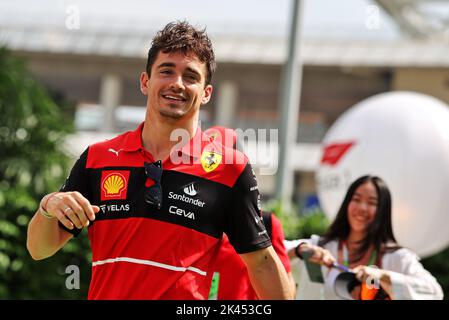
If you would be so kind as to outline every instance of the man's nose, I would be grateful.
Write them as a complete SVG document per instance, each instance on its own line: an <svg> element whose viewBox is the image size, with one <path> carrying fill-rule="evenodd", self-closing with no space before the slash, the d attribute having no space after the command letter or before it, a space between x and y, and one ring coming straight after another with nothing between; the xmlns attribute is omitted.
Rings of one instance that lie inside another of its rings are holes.
<svg viewBox="0 0 449 320"><path fill-rule="evenodd" d="M182 76L175 76L170 84L170 88L173 90L178 91L184 90L185 88L183 81Z"/></svg>

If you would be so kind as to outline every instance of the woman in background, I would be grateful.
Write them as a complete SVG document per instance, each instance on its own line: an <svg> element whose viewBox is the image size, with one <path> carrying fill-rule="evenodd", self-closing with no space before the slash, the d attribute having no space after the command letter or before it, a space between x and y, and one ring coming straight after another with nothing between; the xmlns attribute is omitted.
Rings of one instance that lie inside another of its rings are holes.
<svg viewBox="0 0 449 320"><path fill-rule="evenodd" d="M325 234L321 237L314 236L310 239L286 241L286 246L293 264L307 252L309 257L309 261L322 265L324 285L308 282L304 274L305 268L300 276L297 298L310 298L339 299L333 288L335 279L341 272L339 268L334 268L337 264L345 266L355 273L362 285L357 287L352 293L354 299L442 299L443 295L441 287L430 273L424 269L417 255L409 249L400 247L394 237L391 219L391 194L385 182L378 177L368 175L359 178L351 184L334 221ZM377 289L366 285L374 279L379 285ZM307 292L317 292L316 288L321 294L317 296L309 296Z"/></svg>

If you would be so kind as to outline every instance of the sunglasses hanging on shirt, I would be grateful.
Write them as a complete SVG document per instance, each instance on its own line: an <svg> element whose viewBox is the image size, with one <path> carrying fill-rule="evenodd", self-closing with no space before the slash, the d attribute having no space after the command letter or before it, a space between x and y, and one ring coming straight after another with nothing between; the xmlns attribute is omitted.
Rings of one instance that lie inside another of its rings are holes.
<svg viewBox="0 0 449 320"><path fill-rule="evenodd" d="M153 163L149 163L145 162L144 164L146 177L154 181L153 185L145 188L144 197L146 203L156 206L160 209L162 204L162 188L161 184L162 168L162 164L160 160Z"/></svg>

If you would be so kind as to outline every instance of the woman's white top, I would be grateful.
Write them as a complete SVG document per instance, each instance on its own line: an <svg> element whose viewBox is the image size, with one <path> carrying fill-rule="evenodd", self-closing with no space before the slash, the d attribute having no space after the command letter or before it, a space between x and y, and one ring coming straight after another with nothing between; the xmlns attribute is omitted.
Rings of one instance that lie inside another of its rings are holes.
<svg viewBox="0 0 449 320"><path fill-rule="evenodd" d="M395 251L383 254L382 261L382 269L389 271L392 285L393 299L400 300L409 300L413 299L418 300L443 299L443 293L441 287L436 280L422 265L419 261L419 257L412 251L406 248L402 248ZM335 294L333 286L334 282L340 271L334 267L330 269L322 265L322 272L324 280L324 284L311 282L308 277L307 271L304 262L296 257L291 260L291 266L292 274L297 284L297 292L296 299L302 300L307 299L322 299L337 300L341 298ZM301 242L305 242L317 245L320 237L315 235L309 239L283 240L287 251L295 247ZM338 254L338 241L334 240L323 246L326 249L336 258Z"/></svg>

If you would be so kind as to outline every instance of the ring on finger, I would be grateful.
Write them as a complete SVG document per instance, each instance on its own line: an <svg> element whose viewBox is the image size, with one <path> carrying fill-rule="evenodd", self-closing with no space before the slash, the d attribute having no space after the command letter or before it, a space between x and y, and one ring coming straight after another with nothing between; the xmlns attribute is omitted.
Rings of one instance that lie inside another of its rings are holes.
<svg viewBox="0 0 449 320"><path fill-rule="evenodd" d="M68 207L64 209L64 213L66 213L71 210L73 209L70 207Z"/></svg>

